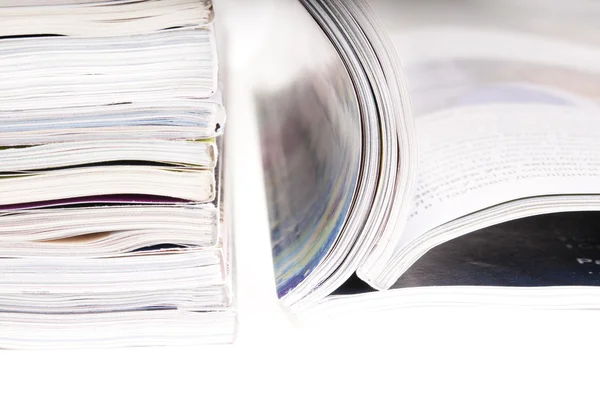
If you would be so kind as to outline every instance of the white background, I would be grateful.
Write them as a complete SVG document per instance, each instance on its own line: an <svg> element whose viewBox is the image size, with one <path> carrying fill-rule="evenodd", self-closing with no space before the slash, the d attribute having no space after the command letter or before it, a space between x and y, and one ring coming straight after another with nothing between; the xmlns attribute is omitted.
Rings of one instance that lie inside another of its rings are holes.
<svg viewBox="0 0 600 398"><path fill-rule="evenodd" d="M259 151L248 107L244 105L243 78L245 69L257 66L260 61L254 57L262 35L270 34L251 11L257 0L223 1L237 6L223 11L235 27L230 33L230 84L240 88L231 99L228 131L236 135L230 149L235 155L235 204L239 325L237 342L230 346L48 351L0 351L0 397L186 397L209 396L333 396L598 396L600 392L600 314L595 311L550 311L483 308L432 308L408 309L369 318L360 317L353 322L312 325L301 324L287 316L276 300L260 171Z"/></svg>

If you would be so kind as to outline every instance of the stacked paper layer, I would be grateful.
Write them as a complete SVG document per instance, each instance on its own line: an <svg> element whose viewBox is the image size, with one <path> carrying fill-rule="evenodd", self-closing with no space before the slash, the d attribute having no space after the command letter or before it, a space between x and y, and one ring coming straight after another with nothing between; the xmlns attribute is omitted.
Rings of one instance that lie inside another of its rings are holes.
<svg viewBox="0 0 600 398"><path fill-rule="evenodd" d="M172 344L231 341L235 314L230 308L232 299L228 272L221 246L219 196L217 137L224 127L224 114L218 91L216 46L212 26L213 14L211 2L198 0L110 1L60 0L21 2L0 0L0 151L0 348Z"/></svg>

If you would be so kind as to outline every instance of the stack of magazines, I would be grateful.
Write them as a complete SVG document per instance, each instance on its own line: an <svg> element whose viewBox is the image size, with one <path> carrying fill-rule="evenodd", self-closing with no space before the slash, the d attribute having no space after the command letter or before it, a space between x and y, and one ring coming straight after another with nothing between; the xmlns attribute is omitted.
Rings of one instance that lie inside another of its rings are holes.
<svg viewBox="0 0 600 398"><path fill-rule="evenodd" d="M0 334L1 348L185 344L227 342L233 338L235 319L221 208L222 176L220 136L224 125L224 110L220 98L212 4L207 0L106 1L102 0L34 0L19 2L0 1L0 119Z"/></svg>

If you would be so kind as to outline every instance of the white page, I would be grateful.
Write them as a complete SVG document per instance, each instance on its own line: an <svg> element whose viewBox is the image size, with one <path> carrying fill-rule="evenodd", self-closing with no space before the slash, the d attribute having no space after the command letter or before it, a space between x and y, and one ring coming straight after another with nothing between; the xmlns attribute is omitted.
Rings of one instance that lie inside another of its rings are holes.
<svg viewBox="0 0 600 398"><path fill-rule="evenodd" d="M568 106L520 104L501 104L468 107L440 113L417 121L420 150L419 172L415 200L402 243L406 243L421 234L439 225L481 209L524 197L578 193L600 193L600 113Z"/></svg>
<svg viewBox="0 0 600 398"><path fill-rule="evenodd" d="M590 43L577 43L555 37L507 30L467 27L441 26L436 28L416 29L395 37L395 45L399 50L408 78L414 112L419 151L418 178L412 211L399 248L433 228L479 210L513 200L534 196L580 193L593 194L600 192L600 106L600 50Z"/></svg>

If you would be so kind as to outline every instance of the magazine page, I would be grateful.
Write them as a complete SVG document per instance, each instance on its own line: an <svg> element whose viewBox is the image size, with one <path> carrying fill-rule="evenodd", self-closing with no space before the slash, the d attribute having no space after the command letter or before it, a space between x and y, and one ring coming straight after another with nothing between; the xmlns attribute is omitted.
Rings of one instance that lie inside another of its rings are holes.
<svg viewBox="0 0 600 398"><path fill-rule="evenodd" d="M322 283L337 265L327 268L327 262L335 248L346 224L359 179L362 151L361 119L354 87L346 69L329 39L300 3L290 0L272 2L272 7L263 27L269 32L267 38L258 51L262 63L260 68L254 68L248 79L251 83L260 138L266 196L268 207L275 278L279 297L294 301L290 294L304 289L309 292Z"/></svg>
<svg viewBox="0 0 600 398"><path fill-rule="evenodd" d="M600 153L600 35L595 27L593 15L598 15L600 7L588 3L579 8L557 2L485 2L475 5L453 1L420 3L374 1L370 2L389 29L408 81L419 151L417 182L410 215L403 235L397 245L396 262L406 247L440 225L451 229L451 222L485 209L519 199L539 196L600 193L600 164L597 160ZM387 288L400 273L396 272L374 282ZM567 21L570 27L564 35Z"/></svg>

